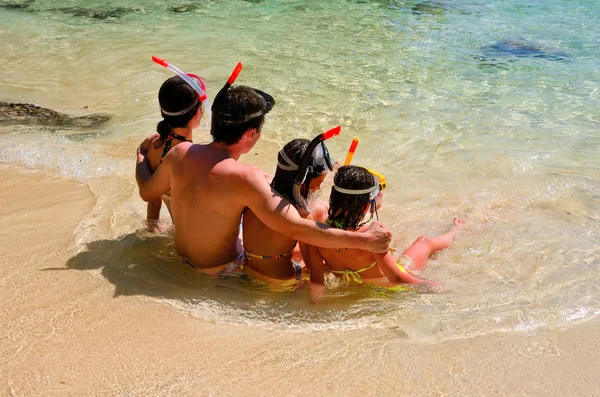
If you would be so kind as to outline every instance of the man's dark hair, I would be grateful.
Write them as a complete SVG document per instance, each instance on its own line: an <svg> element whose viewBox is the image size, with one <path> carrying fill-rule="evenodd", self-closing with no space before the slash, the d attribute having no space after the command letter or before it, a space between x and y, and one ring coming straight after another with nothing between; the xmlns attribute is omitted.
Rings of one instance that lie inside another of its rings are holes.
<svg viewBox="0 0 600 397"><path fill-rule="evenodd" d="M328 221L340 223L346 230L350 227L355 228L359 225L364 216L365 207L370 201L369 193L357 195L351 195L339 192L332 187L330 198L330 206L328 216ZM372 174L366 168L355 166L344 166L339 168L334 178L334 185L343 188L353 190L359 190L371 188L375 185L375 180Z"/></svg>
<svg viewBox="0 0 600 397"><path fill-rule="evenodd" d="M231 86L213 107L211 125L211 134L215 142L221 143L228 146L238 143L245 132L253 128L260 133L264 119L264 114L247 121L243 121L247 116L253 113L258 112L265 108L265 100L253 89L246 86Z"/></svg>

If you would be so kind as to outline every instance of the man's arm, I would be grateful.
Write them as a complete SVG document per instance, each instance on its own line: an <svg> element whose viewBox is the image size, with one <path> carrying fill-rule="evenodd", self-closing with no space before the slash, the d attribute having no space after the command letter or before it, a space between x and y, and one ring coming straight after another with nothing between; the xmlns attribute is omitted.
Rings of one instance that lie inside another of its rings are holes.
<svg viewBox="0 0 600 397"><path fill-rule="evenodd" d="M157 133L145 139L138 148L137 152L136 173L136 180L138 185L140 197L145 201L149 202L159 198L164 194L170 191L170 168L171 156L166 156L162 163L154 173L152 173L147 156L147 151L152 140L157 137Z"/></svg>
<svg viewBox="0 0 600 397"><path fill-rule="evenodd" d="M308 244L328 248L355 248L368 250L374 252L385 252L389 246L391 239L391 232L376 221L363 233L356 233L333 228L301 217L295 207L270 187L262 174L251 168L247 168L241 181L243 185L243 201L265 225L278 232Z"/></svg>

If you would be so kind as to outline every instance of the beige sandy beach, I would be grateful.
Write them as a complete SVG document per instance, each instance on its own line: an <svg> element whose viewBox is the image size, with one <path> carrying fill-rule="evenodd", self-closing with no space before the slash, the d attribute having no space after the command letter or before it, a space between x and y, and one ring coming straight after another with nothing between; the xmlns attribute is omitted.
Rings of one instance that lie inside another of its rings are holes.
<svg viewBox="0 0 600 397"><path fill-rule="evenodd" d="M300 328L263 327L210 320L178 310L164 298L164 290L148 283L133 282L145 260L133 254L118 272L96 266L101 256L111 256L111 243L103 242L80 253L75 234L80 221L94 206L95 199L87 185L57 178L41 172L1 164L0 217L3 226L0 265L0 298L3 303L0 314L0 391L7 396L95 396L318 395L352 396L411 395L428 396L453 395L593 396L600 394L597 377L600 358L600 323L593 321L560 329L540 329L527 333L499 333L434 343L412 342L394 327L311 331ZM170 300L185 299L184 285ZM161 275L151 278L159 284ZM176 266L175 273L184 272Z"/></svg>

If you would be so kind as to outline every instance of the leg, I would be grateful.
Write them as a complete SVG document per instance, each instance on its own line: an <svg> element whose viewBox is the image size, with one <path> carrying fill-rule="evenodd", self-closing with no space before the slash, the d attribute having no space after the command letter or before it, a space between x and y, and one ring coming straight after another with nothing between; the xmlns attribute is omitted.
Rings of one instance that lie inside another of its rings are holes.
<svg viewBox="0 0 600 397"><path fill-rule="evenodd" d="M424 236L419 237L403 254L411 258L415 266L415 270L422 269L433 252L447 248L454 238L456 233L466 222L454 217L452 228L445 234L432 238Z"/></svg>
<svg viewBox="0 0 600 397"><path fill-rule="evenodd" d="M147 220L149 221L153 221L158 220L160 216L160 212L162 204L162 199L160 198L155 200L148 202L147 207Z"/></svg>
<svg viewBox="0 0 600 397"><path fill-rule="evenodd" d="M147 220L148 230L152 232L158 231L158 221L160 216L160 212L162 203L162 201L159 197L159 199L152 201L148 202L147 207Z"/></svg>

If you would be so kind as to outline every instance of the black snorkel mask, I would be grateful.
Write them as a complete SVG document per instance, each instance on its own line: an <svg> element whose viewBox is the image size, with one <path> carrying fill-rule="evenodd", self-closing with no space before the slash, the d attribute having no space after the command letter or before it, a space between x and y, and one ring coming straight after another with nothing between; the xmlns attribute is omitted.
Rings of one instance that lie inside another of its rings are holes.
<svg viewBox="0 0 600 397"><path fill-rule="evenodd" d="M310 211L307 200L302 196L302 187L305 183L307 186L315 175L321 175L328 170L332 171L333 169L330 156L324 141L329 139L341 133L341 127L338 126L321 134L314 138L309 144L298 167L298 171L293 186L293 197L297 205L306 211ZM322 153L318 154L316 163L311 161L314 150L318 150Z"/></svg>
<svg viewBox="0 0 600 397"><path fill-rule="evenodd" d="M253 113L247 115L243 118L235 121L230 114L219 112L218 113L223 117L222 122L234 124L239 124L247 122L257 117L259 117L269 112L273 108L275 101L272 96L260 90L252 88L263 101L263 108ZM242 69L242 64L238 63L227 81L214 98L211 110L215 112L215 106L222 99L224 95L235 81ZM226 120L229 116L230 120Z"/></svg>

